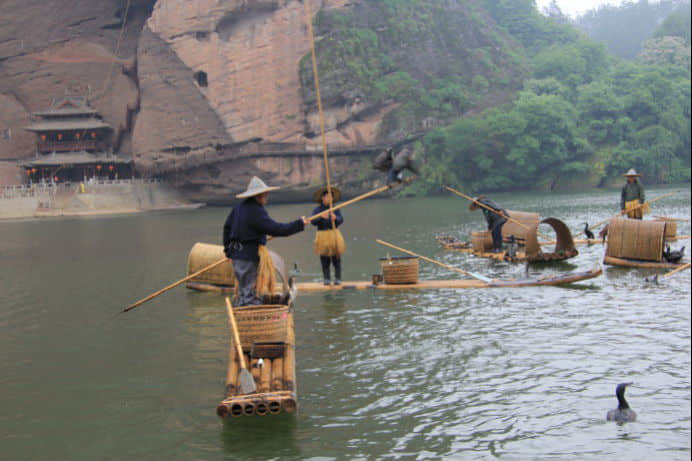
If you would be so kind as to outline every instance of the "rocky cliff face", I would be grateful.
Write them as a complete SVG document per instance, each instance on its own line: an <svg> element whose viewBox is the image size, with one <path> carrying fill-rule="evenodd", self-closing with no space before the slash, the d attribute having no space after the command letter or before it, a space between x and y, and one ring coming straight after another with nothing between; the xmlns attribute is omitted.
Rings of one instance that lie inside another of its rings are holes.
<svg viewBox="0 0 692 461"><path fill-rule="evenodd" d="M126 13L121 0L4 0L0 20L0 161L33 156L34 137L22 129L30 120L30 113L47 107L51 99L67 89L89 95L90 102L115 129L116 151L132 157L141 174L167 177L191 198L209 202L227 203L233 193L243 190L251 175L260 175L269 182L288 187L284 198L297 199L324 182L318 119L310 70L305 5L302 0L134 0ZM344 36L330 33L328 20L317 27L320 56L320 73L324 72L327 136L330 145L332 181L357 191L370 186L375 179L369 163L373 151L366 148L389 136L402 135L400 127L387 121L403 104L395 97L376 97L351 84L355 76L349 62L330 59L329 43ZM395 48L401 65L411 67L413 76L428 76L429 81L451 69L442 62L456 59L464 45L441 46L439 40L430 40L416 53L414 40L400 46L383 41L377 46ZM354 12L354 27L378 29L387 28L386 19L374 0L311 0L312 13L322 9L333 19L333 12ZM487 40L486 31L473 31L455 37L485 47L499 45L497 40ZM462 19L472 1L448 0L451 13ZM463 61L468 70L487 57L467 52ZM393 68L380 68L377 79L395 72ZM413 118L414 127L421 127L421 120ZM12 163L0 162L1 170Z"/></svg>

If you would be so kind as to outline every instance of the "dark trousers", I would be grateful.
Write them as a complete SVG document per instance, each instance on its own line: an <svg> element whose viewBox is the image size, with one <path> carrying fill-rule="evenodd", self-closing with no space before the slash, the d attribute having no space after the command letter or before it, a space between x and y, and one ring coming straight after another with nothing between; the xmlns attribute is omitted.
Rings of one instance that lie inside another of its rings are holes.
<svg viewBox="0 0 692 461"><path fill-rule="evenodd" d="M235 301L235 306L259 305L264 303L255 293L255 287L259 263L254 261L237 259L232 259L233 265L234 273L238 287L238 297Z"/></svg>
<svg viewBox="0 0 692 461"><path fill-rule="evenodd" d="M325 280L330 280L330 262L334 267L335 280L341 280L341 260L339 256L320 256L320 260L322 268L323 275Z"/></svg>
<svg viewBox="0 0 692 461"><path fill-rule="evenodd" d="M502 218L494 221L489 230L491 231L493 242L493 250L502 250L503 237L502 236L502 226L508 221L504 218Z"/></svg>

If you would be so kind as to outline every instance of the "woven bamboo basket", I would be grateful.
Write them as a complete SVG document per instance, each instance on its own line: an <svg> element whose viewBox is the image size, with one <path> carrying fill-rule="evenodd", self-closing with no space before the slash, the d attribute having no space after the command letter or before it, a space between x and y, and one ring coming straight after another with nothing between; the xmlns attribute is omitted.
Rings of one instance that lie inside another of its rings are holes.
<svg viewBox="0 0 692 461"><path fill-rule="evenodd" d="M289 306L283 305L257 305L234 308L234 314L238 329L241 344L244 351L250 351L253 343L282 342L286 342L288 327Z"/></svg>
<svg viewBox="0 0 692 461"><path fill-rule="evenodd" d="M486 230L487 231L472 232L471 236L473 251L479 253L484 253L493 248L493 243L492 236L491 232Z"/></svg>
<svg viewBox="0 0 692 461"><path fill-rule="evenodd" d="M384 283L389 284L414 284L418 282L419 264L418 258L410 256L401 256L403 257L380 258Z"/></svg>
<svg viewBox="0 0 692 461"><path fill-rule="evenodd" d="M663 218L659 218L654 221L665 222L664 239L667 241L672 241L676 239L677 235L677 222Z"/></svg>
<svg viewBox="0 0 692 461"><path fill-rule="evenodd" d="M502 231L503 239L508 240L510 235L514 236L516 240L523 241L527 239L527 235L533 227L538 227L540 218L539 214L537 213L524 212L512 210L507 210L508 215L514 220L524 225L523 226L508 220L502 227Z"/></svg>
<svg viewBox="0 0 692 461"><path fill-rule="evenodd" d="M207 244L198 242L194 244L190 251L188 258L187 271L188 275L196 272L204 268L225 257L223 246L219 245ZM235 281L232 264L229 260L228 262L220 265L210 270L203 273L191 280L191 282L205 283L230 286L234 285Z"/></svg>
<svg viewBox="0 0 692 461"><path fill-rule="evenodd" d="M661 262L662 258L664 237L666 223L659 221L645 221L632 219L612 218L608 230L608 237L606 255L611 257L634 260L651 261Z"/></svg>

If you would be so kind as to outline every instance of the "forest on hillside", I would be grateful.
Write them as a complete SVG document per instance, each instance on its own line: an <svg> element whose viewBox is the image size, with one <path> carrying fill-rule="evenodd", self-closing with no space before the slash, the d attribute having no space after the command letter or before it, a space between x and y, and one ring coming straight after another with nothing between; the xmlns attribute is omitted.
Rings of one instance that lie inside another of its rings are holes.
<svg viewBox="0 0 692 461"><path fill-rule="evenodd" d="M324 77L327 98L342 98L355 92L362 98L397 104L382 126L382 138L412 131L424 121L433 119L435 128L416 144L416 151L423 164L423 178L411 190L421 194L438 190L441 184L457 185L469 190L559 189L608 185L620 181L621 174L631 167L643 172L645 184L690 181L690 24L674 9L656 26L631 60L611 54L605 45L593 39L560 14L540 14L533 0L381 0L370 3L365 14L320 12L315 21L317 30L328 37L318 44L319 65L328 67ZM412 57L405 44L425 46L429 55L442 49L450 57L448 66L426 67L424 57ZM459 29L461 22L468 36L455 41L451 32ZM307 63L303 63L304 88L310 87ZM619 29L627 29L628 15L622 14ZM464 62L463 55L472 53L476 60Z"/></svg>

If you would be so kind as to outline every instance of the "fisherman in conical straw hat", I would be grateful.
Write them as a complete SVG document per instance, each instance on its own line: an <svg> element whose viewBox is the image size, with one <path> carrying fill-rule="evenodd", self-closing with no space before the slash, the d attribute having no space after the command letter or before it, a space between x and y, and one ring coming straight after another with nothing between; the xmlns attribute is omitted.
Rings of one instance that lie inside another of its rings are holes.
<svg viewBox="0 0 692 461"><path fill-rule="evenodd" d="M643 186L639 182L637 178L642 175L637 173L633 168L623 175L627 178L627 182L623 187L621 193L621 201L620 205L621 209L621 216L626 214L629 218L638 219L642 219L644 214L648 213L648 205L638 206L645 203L645 195Z"/></svg>
<svg viewBox="0 0 692 461"><path fill-rule="evenodd" d="M261 179L255 176L250 181L246 191L235 196L244 200L232 209L225 222L223 232L223 243L226 256L232 260L237 286L237 295L236 306L263 304L262 296L273 294L274 270L270 255L266 248L267 236L289 236L304 230L304 226L309 222L305 217L289 223L280 223L273 220L264 208L268 200L268 193L280 188L267 186Z"/></svg>
<svg viewBox="0 0 692 461"><path fill-rule="evenodd" d="M334 285L341 285L341 256L345 250L345 244L343 236L338 228L344 221L340 210L335 210L311 222L317 227L317 231L314 244L314 248L315 254L319 255L324 279L324 285L330 285L331 280L330 275L330 264L334 266ZM320 204L312 212L313 216L326 211L330 210L330 199L332 204L340 199L341 193L339 189L332 186L329 190L326 186L317 189L313 195L313 200Z"/></svg>
<svg viewBox="0 0 692 461"><path fill-rule="evenodd" d="M485 217L488 228L491 232L493 241L492 253L503 253L502 245L503 241L502 232L502 227L507 221L507 217L509 216L505 210L494 202L483 195L482 195L475 198L473 202L469 206L470 211L481 209ZM479 204L486 205L482 208ZM492 209L494 211L490 211L488 208Z"/></svg>

